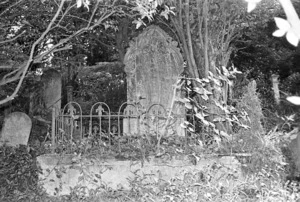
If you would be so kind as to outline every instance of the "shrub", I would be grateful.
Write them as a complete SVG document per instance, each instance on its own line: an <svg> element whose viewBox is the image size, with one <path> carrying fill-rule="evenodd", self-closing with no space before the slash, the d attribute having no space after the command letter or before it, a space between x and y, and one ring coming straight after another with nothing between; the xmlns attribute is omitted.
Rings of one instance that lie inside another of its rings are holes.
<svg viewBox="0 0 300 202"><path fill-rule="evenodd" d="M26 146L14 147L10 147L5 145L0 148L0 201L31 201L40 197L44 194L38 185L38 175L40 170L36 163L36 159L34 159L28 151Z"/></svg>
<svg viewBox="0 0 300 202"><path fill-rule="evenodd" d="M250 129L237 128L239 129L237 130L234 129L235 133L232 139L229 144L231 151L238 152L252 152L257 150L262 147L262 143L259 137L262 134L264 134L264 130L261 121L263 119L263 115L260 101L256 92L256 85L255 81L251 81L244 89L244 95L236 101L236 106L237 110L241 111L245 111L248 116L247 120L241 120L242 123L250 127Z"/></svg>

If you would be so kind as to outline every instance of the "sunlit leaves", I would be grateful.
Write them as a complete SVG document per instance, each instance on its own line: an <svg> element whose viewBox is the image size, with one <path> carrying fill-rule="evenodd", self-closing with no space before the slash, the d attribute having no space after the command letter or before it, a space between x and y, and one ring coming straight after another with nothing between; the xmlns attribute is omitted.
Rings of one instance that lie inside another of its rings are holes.
<svg viewBox="0 0 300 202"><path fill-rule="evenodd" d="M291 27L288 21L284 19L276 17L274 18L275 20L275 22L277 26L280 29L276 31L273 34L273 36L280 37L284 36L288 31Z"/></svg>
<svg viewBox="0 0 300 202"><path fill-rule="evenodd" d="M185 121L179 125L181 126L181 127L188 130L190 132L195 132L195 131L192 124L190 122L186 121Z"/></svg>
<svg viewBox="0 0 300 202"><path fill-rule="evenodd" d="M281 37L285 35L286 35L286 38L289 43L295 46L297 46L299 42L299 38L295 32L295 26L291 26L290 22L281 18L279 18L275 17L275 21L277 26L279 29L274 32L273 35L273 36L277 37ZM257 5L261 0L245 0L248 4L248 12L250 12L255 9ZM293 19L299 21L297 14L296 14L295 18L297 19ZM282 1L281 3L283 4L283 2L289 4L286 2ZM288 12L286 9L285 12Z"/></svg>
<svg viewBox="0 0 300 202"><path fill-rule="evenodd" d="M296 35L292 30L291 30L287 32L286 37L288 42L295 46L297 46L299 41L299 39Z"/></svg>
<svg viewBox="0 0 300 202"><path fill-rule="evenodd" d="M164 7L164 11L162 11L160 15L163 16L167 21L169 18L169 16L170 14L175 15L175 14L172 10L176 8L174 7L168 7L166 4Z"/></svg>
<svg viewBox="0 0 300 202"><path fill-rule="evenodd" d="M205 121L205 116L208 116L206 115L205 115L201 112L200 112L195 115L195 116L200 119L203 124L207 126L209 126L209 123L206 119Z"/></svg>
<svg viewBox="0 0 300 202"><path fill-rule="evenodd" d="M192 109L192 106L190 102L186 102L185 105L186 108L188 109Z"/></svg>
<svg viewBox="0 0 300 202"><path fill-rule="evenodd" d="M204 88L205 87L196 87L192 90L194 90L194 92L196 92L201 95L202 99L207 100L209 99L208 95L212 95L212 93Z"/></svg>
<svg viewBox="0 0 300 202"><path fill-rule="evenodd" d="M142 25L146 25L145 24L141 18L137 18L139 19L133 21L134 24L136 24L136 29L140 28Z"/></svg>
<svg viewBox="0 0 300 202"><path fill-rule="evenodd" d="M300 105L300 97L298 96L291 96L286 98L288 99L287 100L293 104L298 105Z"/></svg>
<svg viewBox="0 0 300 202"><path fill-rule="evenodd" d="M248 4L247 8L247 12L250 12L254 10L259 2L261 2L261 0L245 0Z"/></svg>
<svg viewBox="0 0 300 202"><path fill-rule="evenodd" d="M230 106L216 98L213 94L217 92L217 90L221 91L224 85L230 85L230 78L234 78L236 73L241 73L234 68L235 67L230 68L222 67L221 70L216 67L216 73L209 72L209 76L206 78L197 78L193 79L189 78L186 78L185 85L182 86L188 95L192 93L197 93L198 97L196 97L206 102L200 102L192 97L182 98L177 98L177 102L178 101L184 104L186 109L193 112L193 114L196 119L196 123L200 123L205 129L213 138L215 142L219 145L223 139L228 139L232 136L225 131L219 130L219 126L223 124L227 124L231 126L234 124L241 128L247 129L250 127L242 123L244 120L248 120L249 118L246 112L242 111L238 111L232 106ZM180 125L186 129L195 134L195 129L193 124L186 121ZM194 84L190 81L195 81L197 84L196 88L190 85ZM211 107L216 108L216 113L211 111ZM209 107L205 106L204 103L210 103Z"/></svg>
<svg viewBox="0 0 300 202"><path fill-rule="evenodd" d="M296 35L291 28L291 27L290 23L286 20L281 18L275 17L275 22L277 26L279 29L274 32L273 35L273 36L277 37L281 37L285 35L286 33L286 37L288 41L288 42L295 46L297 46L299 41L299 39Z"/></svg>
<svg viewBox="0 0 300 202"><path fill-rule="evenodd" d="M76 0L77 8L79 8L83 5L85 7L89 10L90 1L88 0Z"/></svg>
<svg viewBox="0 0 300 202"><path fill-rule="evenodd" d="M218 118L214 118L213 121L214 122L221 122L225 121L225 119L221 117L216 117Z"/></svg>
<svg viewBox="0 0 300 202"><path fill-rule="evenodd" d="M288 121L295 121L295 114L293 114L289 116L285 116L285 119Z"/></svg>

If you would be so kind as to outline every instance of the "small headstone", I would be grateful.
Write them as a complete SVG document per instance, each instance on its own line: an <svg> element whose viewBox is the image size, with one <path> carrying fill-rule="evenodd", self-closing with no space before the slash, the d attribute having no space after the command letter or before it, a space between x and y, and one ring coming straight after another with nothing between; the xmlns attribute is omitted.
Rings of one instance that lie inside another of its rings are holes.
<svg viewBox="0 0 300 202"><path fill-rule="evenodd" d="M9 146L26 145L27 145L30 133L31 132L32 122L29 116L24 113L20 112L14 112L10 114L5 118L0 137L0 145L3 145L4 143Z"/></svg>
<svg viewBox="0 0 300 202"><path fill-rule="evenodd" d="M57 113L60 112L61 108L61 102L62 84L62 80L61 75L58 71L54 69L50 69L50 70L45 71L42 77L43 87L43 98L47 109L55 108Z"/></svg>

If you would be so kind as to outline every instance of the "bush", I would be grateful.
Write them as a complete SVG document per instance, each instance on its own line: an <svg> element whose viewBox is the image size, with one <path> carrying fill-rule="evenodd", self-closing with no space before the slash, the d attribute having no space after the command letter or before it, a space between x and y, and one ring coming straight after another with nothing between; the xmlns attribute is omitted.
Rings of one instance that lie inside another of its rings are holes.
<svg viewBox="0 0 300 202"><path fill-rule="evenodd" d="M36 163L36 159L34 159L28 151L26 146L14 147L10 147L5 145L0 148L0 201L32 201L41 197L42 191L38 185L38 175L40 171Z"/></svg>

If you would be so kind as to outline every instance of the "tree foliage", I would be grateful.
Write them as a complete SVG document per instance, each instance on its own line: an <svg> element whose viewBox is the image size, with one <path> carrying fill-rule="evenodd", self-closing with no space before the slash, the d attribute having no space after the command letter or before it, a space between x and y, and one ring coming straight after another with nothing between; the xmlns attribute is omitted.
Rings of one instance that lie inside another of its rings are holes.
<svg viewBox="0 0 300 202"><path fill-rule="evenodd" d="M100 27L108 28L113 26L112 21L118 17L141 18L147 18L151 19L156 6L146 1L91 1L89 6L86 1L62 0L60 1L18 0L13 1L1 1L0 18L1 16L0 25L2 31L0 34L0 57L2 64L0 68L6 72L1 76L0 85L2 86L17 81L17 85L13 93L0 101L0 104L10 101L16 96L29 70L33 68L34 64L43 63L48 63L53 66L52 59L58 59L62 55L64 60L74 56L75 49L85 49L89 43L86 34L95 31ZM63 54L63 51L67 52L72 49L73 55Z"/></svg>

